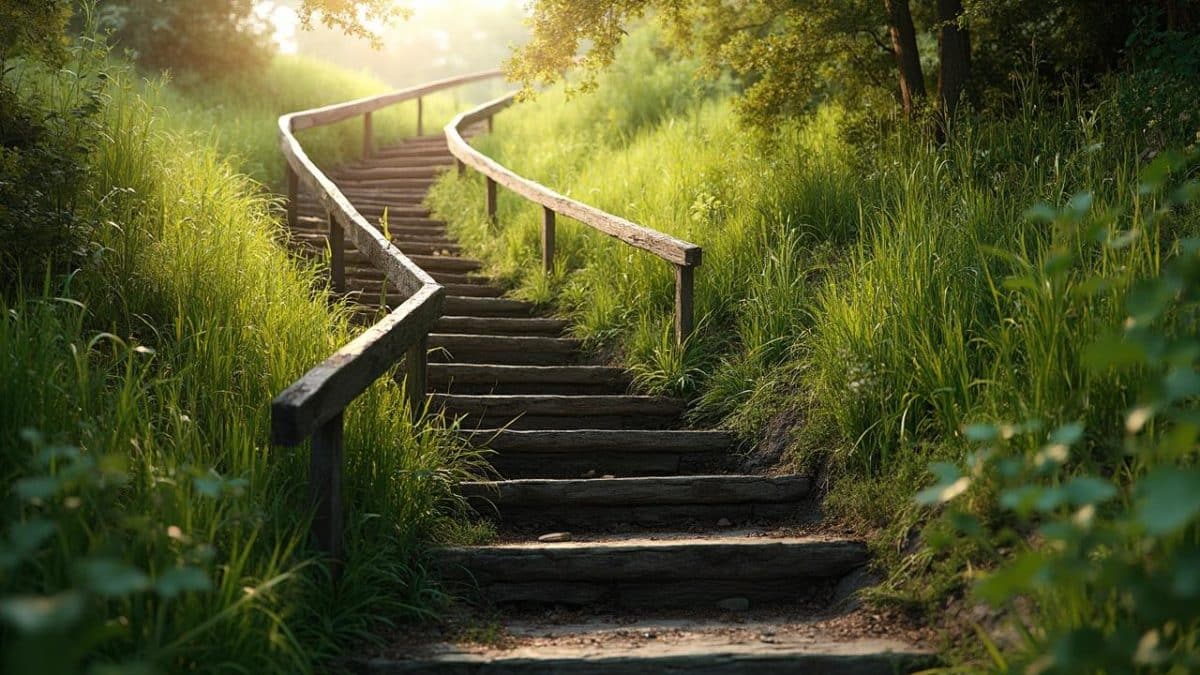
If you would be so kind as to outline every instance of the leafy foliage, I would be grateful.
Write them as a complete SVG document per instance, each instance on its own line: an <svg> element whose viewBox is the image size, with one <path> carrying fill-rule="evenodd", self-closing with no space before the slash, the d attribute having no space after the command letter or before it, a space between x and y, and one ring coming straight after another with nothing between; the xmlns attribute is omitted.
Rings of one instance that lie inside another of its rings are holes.
<svg viewBox="0 0 1200 675"><path fill-rule="evenodd" d="M1123 452L1097 457L1087 449L1103 439L1085 440L1083 424L1065 423L1043 438L1038 420L1015 425L975 424L963 430L968 439L981 445L962 468L945 462L932 467L940 482L917 496L925 504L948 504L939 526L952 535L938 539L939 549L969 546L1000 558L1000 566L977 582L974 593L983 600L1008 607L1026 641L1016 660L997 658L996 668L1008 672L1074 673L1079 672L1192 672L1200 665L1195 649L1200 611L1200 550L1194 545L1200 528L1200 474L1195 467L1200 426L1195 403L1200 392L1197 308L1200 304L1200 240L1188 238L1158 275L1135 283L1124 296L1125 320L1118 331L1093 342L1081 356L1090 371L1132 370L1143 383L1141 396L1125 415ZM1200 199L1200 181L1187 177L1197 158L1169 153L1145 169L1140 190L1146 196L1162 194L1165 200L1143 219L1150 224ZM1111 231L1103 217L1084 220L1088 210L1078 199L1068 210L1035 212L1087 229L1087 238L1106 248L1124 248L1137 233ZM1052 284L1063 284L1075 261L1059 253L1042 262ZM1016 606L1029 599L1040 609L1035 623ZM1016 553L998 557L994 541L1015 541ZM1105 285L1098 279L1079 288L1097 290Z"/></svg>

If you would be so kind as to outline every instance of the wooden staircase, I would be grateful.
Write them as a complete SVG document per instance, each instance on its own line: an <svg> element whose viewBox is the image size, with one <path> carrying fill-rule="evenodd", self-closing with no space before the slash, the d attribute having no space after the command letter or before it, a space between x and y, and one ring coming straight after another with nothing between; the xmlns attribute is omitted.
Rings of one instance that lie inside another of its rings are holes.
<svg viewBox="0 0 1200 675"><path fill-rule="evenodd" d="M386 210L391 241L448 290L444 313L428 340L430 405L460 419L467 440L493 450L492 463L503 480L466 483L459 488L482 516L497 521L499 543L440 549L434 563L446 586L497 615L507 638L494 645L444 636L349 664L360 672L737 672L888 673L908 671L927 661L927 653L894 639L841 640L812 637L813 626L828 613L813 612L812 597L830 598L839 579L866 563L868 553L860 541L797 534L791 523L811 496L807 477L739 475L727 471L736 447L731 433L683 429L684 401L635 394L624 370L597 363L566 333L567 323L513 298L479 272L482 263L464 256L442 222L431 218L421 200L439 172L452 168L454 161L441 135L413 138L328 174L365 217L377 223ZM346 291L370 307L391 301L383 276L346 240ZM322 206L310 195L301 195L292 242L301 252L324 255L328 229ZM774 639L746 641L744 628L761 624ZM639 641L613 637L632 624L647 637Z"/></svg>

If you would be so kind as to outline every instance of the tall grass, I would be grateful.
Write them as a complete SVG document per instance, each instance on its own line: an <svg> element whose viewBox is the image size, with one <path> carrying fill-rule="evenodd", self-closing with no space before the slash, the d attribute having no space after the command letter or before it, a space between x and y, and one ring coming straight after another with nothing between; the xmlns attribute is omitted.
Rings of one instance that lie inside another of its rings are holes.
<svg viewBox="0 0 1200 675"><path fill-rule="evenodd" d="M685 99L645 90L647 80L692 93L687 62L668 64L645 48L643 32L622 55L597 94L566 101L555 91L498 116L495 134L476 141L481 150L511 168L579 200L704 246L706 259L697 274L697 310L701 328L683 353L667 355L663 335L671 315L671 277L662 262L567 221L558 226L562 269L545 277L537 264L539 210L501 193L497 226L485 220L482 180L446 176L431 201L474 252L525 296L557 305L581 337L618 355L650 390L693 396L697 420L730 426L755 439L772 420L801 420L791 433L799 460L819 461L849 478L837 484L831 504L887 524L905 509L930 457L965 452L959 429L973 420L1043 418L1047 424L1084 418L1099 447L1128 404L1126 379L1084 373L1078 351L1122 317L1117 297L1133 280L1153 275L1179 235L1198 231L1195 212L1172 215L1168 231L1142 228L1126 247L1085 255L1064 284L1050 282L1057 251L1091 251L1079 229L1026 214L1033 204L1136 214L1129 206L1154 207L1138 190L1140 136L1126 128L1105 92L1045 92L1036 80L1016 82L1018 103L1009 114L963 118L945 145L936 145L920 127L894 119L865 123L833 107L767 135L740 127L722 93ZM650 123L628 124L619 114L596 126L617 103L633 110L657 106L660 115L639 114ZM1116 218L1109 225L1115 236L1142 224ZM629 73L656 73L673 68L673 77L634 78ZM1094 275L1106 280L1099 289L1080 287Z"/></svg>
<svg viewBox="0 0 1200 675"><path fill-rule="evenodd" d="M278 205L238 168L269 178L276 108L312 104L316 95L342 97L345 91L318 90L335 79L333 71L294 60L275 67L272 77L291 76L265 104L183 115L178 112L193 97L138 83L120 67L110 67L105 106L96 129L103 139L90 159L87 215L96 225L90 254L81 269L65 279L46 276L40 290L0 292L0 473L6 490L0 550L0 611L7 626L0 639L5 672L73 672L102 665L143 666L166 672L306 672L391 623L424 615L437 607L438 596L421 563L420 548L459 508L450 488L474 463L448 429L414 427L405 415L402 391L389 377L374 385L348 409L346 444L347 559L340 584L333 584L324 562L307 547L307 448L283 449L269 446L269 402L279 391L351 338L347 307L329 304L318 270L296 264L279 245ZM71 77L44 73L35 85L61 94ZM217 144L204 139L198 130L219 120ZM225 158L230 146L242 150L239 164ZM325 139L331 149L347 140L333 133ZM289 88L306 81L310 91Z"/></svg>

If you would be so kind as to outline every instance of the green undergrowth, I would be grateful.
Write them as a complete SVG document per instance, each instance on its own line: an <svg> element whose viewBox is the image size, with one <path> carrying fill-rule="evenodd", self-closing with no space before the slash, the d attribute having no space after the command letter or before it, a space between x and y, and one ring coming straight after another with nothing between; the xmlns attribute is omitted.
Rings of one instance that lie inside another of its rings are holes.
<svg viewBox="0 0 1200 675"><path fill-rule="evenodd" d="M927 517L913 496L928 483L931 461L960 461L975 447L963 434L972 424L1038 420L1043 435L1067 423L1086 428L1066 473L1097 473L1119 486L1129 478L1122 457L1127 412L1137 399L1138 371L1084 367L1083 352L1129 317L1123 298L1141 280L1157 276L1185 237L1200 233L1200 212L1146 186L1147 160L1163 149L1161 136L1141 133L1142 106L1128 103L1140 76L1125 73L1086 93L1016 77L1009 107L961 117L940 146L921 124L869 117L832 107L769 132L743 128L735 117L724 85L698 86L686 61L660 59L646 31L635 34L596 94L572 98L552 90L497 117L495 134L477 139L477 147L506 166L583 202L703 246L705 263L696 272L698 332L682 350L674 347L670 332L673 291L669 264L562 218L558 226L558 268L546 275L538 264L541 209L501 190L497 223L487 222L482 178L446 176L430 201L467 245L524 298L554 305L571 320L578 336L632 368L642 390L692 397L695 423L733 428L755 443L768 431L787 445L792 463L830 475L829 514L869 531L886 580L875 599L937 614L947 601L966 597L978 570L991 568L1026 540L1019 534L991 549L925 546L937 532L919 533ZM1071 616L1103 625L1113 607L1097 607ZM973 500L975 517L995 517L995 500ZM1194 143L1194 137L1176 134L1172 143Z"/></svg>
<svg viewBox="0 0 1200 675"><path fill-rule="evenodd" d="M85 236L68 269L45 269L38 258L10 261L20 278L0 291L0 474L4 488L0 540L0 669L6 672L310 672L394 623L426 616L442 602L422 563L421 550L430 538L471 536L453 518L461 506L450 490L478 461L438 424L419 429L409 422L400 385L385 377L347 409L345 445L346 562L335 585L329 567L308 545L308 449L270 446L270 399L353 336L347 307L328 303L321 267L297 265L279 244L280 204L243 171L270 182L278 166L274 122L277 112L377 91L374 83L300 60L281 60L263 77L270 90L212 87L225 106L187 113L199 94L146 83L96 49L80 47L67 67L57 71L27 64L7 74L28 110L44 112L45 138L72 147L82 166L72 207ZM325 150L353 142L353 130L340 129L318 141ZM406 133L403 120L380 124L383 137ZM17 163L37 160L6 148L4 158Z"/></svg>

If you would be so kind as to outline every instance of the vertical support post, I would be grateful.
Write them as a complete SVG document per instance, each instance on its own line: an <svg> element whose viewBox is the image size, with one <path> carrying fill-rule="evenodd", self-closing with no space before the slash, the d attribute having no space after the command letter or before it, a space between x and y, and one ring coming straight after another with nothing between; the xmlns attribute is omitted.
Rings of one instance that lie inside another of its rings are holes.
<svg viewBox="0 0 1200 675"><path fill-rule="evenodd" d="M427 366L428 336L423 336L408 348L406 356L406 391L410 411L415 421L419 421L424 411L427 387Z"/></svg>
<svg viewBox="0 0 1200 675"><path fill-rule="evenodd" d="M299 179L298 175L289 163L285 161L285 169L287 185L287 223L290 229L294 229L297 222L298 204Z"/></svg>
<svg viewBox="0 0 1200 675"><path fill-rule="evenodd" d="M331 284L334 291L340 294L345 292L344 243L344 236L343 227L330 212L328 216L328 240L330 252L330 264Z"/></svg>
<svg viewBox="0 0 1200 675"><path fill-rule="evenodd" d="M309 491L310 503L314 510L312 531L316 546L331 557L336 563L341 560L343 549L343 506L341 493L343 454L343 414L339 413L316 429L312 436L309 481Z"/></svg>
<svg viewBox="0 0 1200 675"><path fill-rule="evenodd" d="M466 174L466 164L461 160L456 159L457 169L459 177L464 177Z"/></svg>
<svg viewBox="0 0 1200 675"><path fill-rule="evenodd" d="M417 113L416 132L418 137L423 136L423 97L418 97L416 101L417 107Z"/></svg>
<svg viewBox="0 0 1200 675"><path fill-rule="evenodd" d="M677 344L681 347L693 331L694 275L694 268L686 265L675 265L676 290L675 305L675 329Z"/></svg>
<svg viewBox="0 0 1200 675"><path fill-rule="evenodd" d="M541 249L543 269L548 274L554 272L555 236L556 213L548 207L544 207L543 212L543 218L541 232Z"/></svg>
<svg viewBox="0 0 1200 675"><path fill-rule="evenodd" d="M487 193L487 216L490 223L495 223L497 219L497 185L494 179L490 177L486 177Z"/></svg>
<svg viewBox="0 0 1200 675"><path fill-rule="evenodd" d="M489 133L494 132L494 116L489 115L487 119L487 128Z"/></svg>
<svg viewBox="0 0 1200 675"><path fill-rule="evenodd" d="M373 124L371 112L365 112L364 117L363 146L362 151L362 158L369 158L373 153Z"/></svg>

